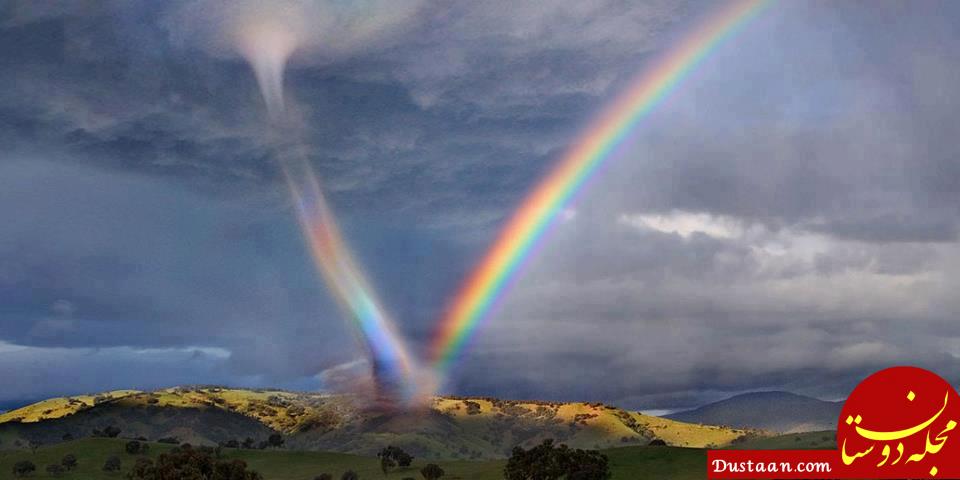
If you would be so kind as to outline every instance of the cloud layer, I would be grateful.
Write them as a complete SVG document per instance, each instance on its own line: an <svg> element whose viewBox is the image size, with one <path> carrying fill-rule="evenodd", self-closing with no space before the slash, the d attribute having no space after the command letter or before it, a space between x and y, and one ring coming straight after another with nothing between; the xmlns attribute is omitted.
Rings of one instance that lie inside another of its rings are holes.
<svg viewBox="0 0 960 480"><path fill-rule="evenodd" d="M911 6L874 2L837 5L777 4L709 58L635 133L569 208L477 337L447 387L453 393L606 401L641 408L680 408L741 390L783 388L836 399L867 372L896 363L925 365L956 381L960 336L955 327L960 153L956 147L959 73L957 7L948 2ZM338 382L358 356L302 245L265 129L265 111L252 74L225 40L252 3L73 2L69 6L10 1L0 8L0 349L0 375L17 377L0 400L62 393L30 385L60 385L63 374L83 378L82 389L127 387L128 377L105 375L135 363L148 372L135 386L212 382L316 387ZM554 0L519 6L495 1L425 2L284 2L275 12L308 22L294 33L308 38L292 58L285 85L306 125L302 137L358 256L408 336L422 345L456 285L486 248L500 223L602 105L615 96L646 62L713 8L701 3Z"/></svg>

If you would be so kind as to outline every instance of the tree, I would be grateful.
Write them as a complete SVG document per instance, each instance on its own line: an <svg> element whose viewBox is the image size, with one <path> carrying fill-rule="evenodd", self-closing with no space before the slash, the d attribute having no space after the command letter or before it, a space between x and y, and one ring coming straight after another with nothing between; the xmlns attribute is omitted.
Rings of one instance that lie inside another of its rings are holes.
<svg viewBox="0 0 960 480"><path fill-rule="evenodd" d="M349 471L344 472L342 476L341 475L341 480L359 480L359 478L357 474L353 471L351 470L347 470Z"/></svg>
<svg viewBox="0 0 960 480"><path fill-rule="evenodd" d="M381 469L386 476L390 469L396 466L396 462L391 458L387 456L380 456L380 461Z"/></svg>
<svg viewBox="0 0 960 480"><path fill-rule="evenodd" d="M377 456L380 459L382 471L387 474L390 468L397 466L405 467L409 467L414 457L410 455L399 447L387 446L379 452Z"/></svg>
<svg viewBox="0 0 960 480"><path fill-rule="evenodd" d="M137 458L132 470L128 474L128 478L133 479L142 479L146 478L153 473L154 463L151 459L140 457L142 458Z"/></svg>
<svg viewBox="0 0 960 480"><path fill-rule="evenodd" d="M14 476L19 477L24 477L31 474L36 471L36 466L31 462L26 460L22 460L15 463L13 467L13 472Z"/></svg>
<svg viewBox="0 0 960 480"><path fill-rule="evenodd" d="M268 438L267 442L270 447L278 448L283 446L285 442L281 434L271 434Z"/></svg>
<svg viewBox="0 0 960 480"><path fill-rule="evenodd" d="M117 472L121 469L122 463L120 458L116 456L110 456L106 461L102 469L103 471L108 472Z"/></svg>
<svg viewBox="0 0 960 480"><path fill-rule="evenodd" d="M428 464L419 471L425 480L435 480L439 479L445 475L444 469L435 464L432 463Z"/></svg>
<svg viewBox="0 0 960 480"><path fill-rule="evenodd" d="M555 446L552 439L548 439L527 451L520 447L515 447L504 469L504 479L509 480L558 480L562 478L568 480L607 480L611 477L607 457L596 450L569 449L565 444Z"/></svg>
<svg viewBox="0 0 960 480"><path fill-rule="evenodd" d="M133 455L146 454L148 449L148 445L144 444L136 440L126 442L125 449L126 453Z"/></svg>
<svg viewBox="0 0 960 480"><path fill-rule="evenodd" d="M51 464L46 467L47 473L54 477L58 477L62 475L66 470L62 465L58 464Z"/></svg>
<svg viewBox="0 0 960 480"><path fill-rule="evenodd" d="M71 471L77 467L78 465L77 457L73 454L67 454L61 459L61 464L67 471Z"/></svg>
<svg viewBox="0 0 960 480"><path fill-rule="evenodd" d="M229 448L236 449L240 447L240 443L238 440L232 439L223 443L223 447Z"/></svg>
<svg viewBox="0 0 960 480"><path fill-rule="evenodd" d="M242 443L242 448L247 449L251 449L253 448L255 444L255 440L251 437L247 437Z"/></svg>

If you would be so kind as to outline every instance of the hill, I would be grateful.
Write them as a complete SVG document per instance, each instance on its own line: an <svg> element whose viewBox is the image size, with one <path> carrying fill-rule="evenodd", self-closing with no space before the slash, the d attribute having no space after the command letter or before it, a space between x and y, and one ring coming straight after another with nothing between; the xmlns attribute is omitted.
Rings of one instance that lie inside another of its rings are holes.
<svg viewBox="0 0 960 480"><path fill-rule="evenodd" d="M679 421L700 424L724 425L736 428L751 428L783 433L825 430L835 430L842 406L842 402L830 402L786 392L757 392L739 395L692 410L672 414L665 417Z"/></svg>
<svg viewBox="0 0 960 480"><path fill-rule="evenodd" d="M92 396L55 398L0 415L0 449L21 448L33 441L48 444L89 437L111 425L120 427L122 437L155 440L172 437L195 444L213 444L250 438L257 444L275 432L283 434L290 449L373 455L386 444L398 445L420 458L469 459L504 458L515 445L530 447L549 437L577 448L603 449L631 445L646 445L656 437L670 445L686 447L720 446L742 437L760 436L761 432L713 426L694 425L633 412L598 403L569 403L503 400L490 398L437 397L419 411L391 412L368 410L352 396L274 391L241 390L218 387L179 387L152 392L124 391Z"/></svg>

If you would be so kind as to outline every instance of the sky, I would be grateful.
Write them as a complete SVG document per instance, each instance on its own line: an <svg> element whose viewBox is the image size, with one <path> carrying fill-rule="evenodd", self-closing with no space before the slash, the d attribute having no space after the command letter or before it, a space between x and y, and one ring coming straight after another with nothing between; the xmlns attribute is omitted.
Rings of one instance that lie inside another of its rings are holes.
<svg viewBox="0 0 960 480"><path fill-rule="evenodd" d="M907 363L931 369L955 383L960 380L960 281L960 143L960 7L951 2L776 2L719 48L648 117L571 202L459 359L442 393L599 402L646 410L682 409L750 390L787 390L833 400L843 398L867 373ZM217 28L252 1L13 1L0 7L0 407L54 395L196 383L333 391L365 357L310 259L267 130L267 113L253 74ZM415 353L424 353L444 307L509 215L596 115L642 70L717 7L714 2L580 0L439 2L432 0L284 2L275 7L306 10L312 41L291 56L285 79L287 100L304 126L300 135L352 248Z"/></svg>

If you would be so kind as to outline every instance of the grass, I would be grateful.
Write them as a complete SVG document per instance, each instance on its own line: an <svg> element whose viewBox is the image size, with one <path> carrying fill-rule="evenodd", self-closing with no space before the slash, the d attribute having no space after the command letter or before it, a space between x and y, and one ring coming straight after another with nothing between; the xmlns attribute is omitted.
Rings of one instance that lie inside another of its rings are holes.
<svg viewBox="0 0 960 480"><path fill-rule="evenodd" d="M787 434L771 437L763 437L753 438L741 443L734 444L729 448L742 449L749 449L764 450L768 449L789 450L822 449L833 449L837 448L835 433L834 431L818 431L816 432L811 432Z"/></svg>
<svg viewBox="0 0 960 480"><path fill-rule="evenodd" d="M37 467L37 472L29 478L38 479L55 478L93 480L120 480L138 457L123 452L125 440L116 439L85 439L41 448L34 453L26 450L0 452L0 479L11 476L13 464L20 460L31 460ZM263 474L266 480L310 480L321 473L332 473L336 479L346 470L355 470L361 479L382 479L400 480L407 477L420 478L419 469L428 462L416 460L410 468L392 470L385 478L376 458L324 452L237 450L227 450L224 457L243 459L253 469ZM624 447L604 451L610 459L614 479L635 479L639 480L667 478L681 480L704 478L705 473L705 450L699 449L664 447ZM445 480L501 480L505 460L458 461L436 461L446 472ZM50 477L45 470L47 465L59 462L63 456L71 453L79 458L79 467L73 472L60 477ZM123 461L122 473L107 473L100 470L108 457L118 455ZM171 445L151 443L150 458L170 449Z"/></svg>
<svg viewBox="0 0 960 480"><path fill-rule="evenodd" d="M649 480L660 479L683 480L700 480L706 477L706 450L694 448L666 447L625 447L607 450L603 452L609 457L613 479Z"/></svg>
<svg viewBox="0 0 960 480"><path fill-rule="evenodd" d="M0 414L0 423L16 420L25 423L37 422L48 419L58 418L70 415L94 405L95 399L108 400L119 399L139 392L132 390L117 390L96 395L83 395L71 397L59 397L46 400Z"/></svg>

